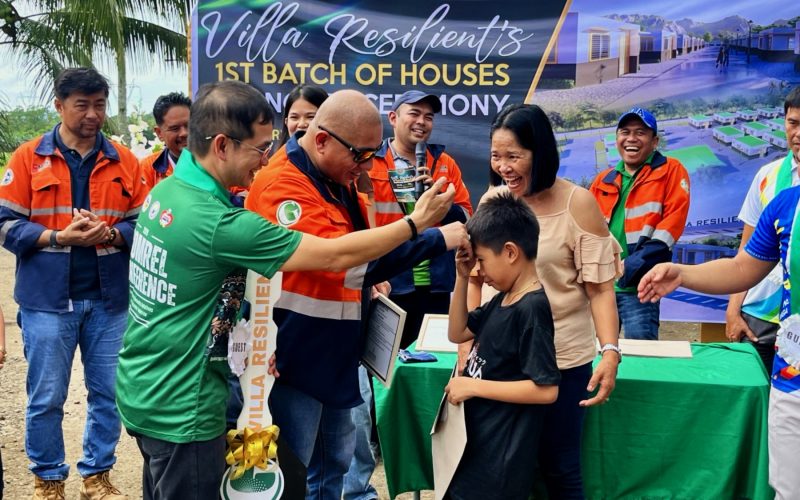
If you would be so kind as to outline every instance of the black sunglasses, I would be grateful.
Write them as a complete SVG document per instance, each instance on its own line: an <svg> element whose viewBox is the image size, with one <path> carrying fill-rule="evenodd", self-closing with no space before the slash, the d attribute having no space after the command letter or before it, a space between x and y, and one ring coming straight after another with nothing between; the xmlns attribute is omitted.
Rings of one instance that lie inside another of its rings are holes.
<svg viewBox="0 0 800 500"><path fill-rule="evenodd" d="M374 157L380 148L380 146L376 148L357 148L343 139L333 132L321 125L318 125L319 128L327 133L343 145L353 154L353 161L356 163L363 163L368 161Z"/></svg>
<svg viewBox="0 0 800 500"><path fill-rule="evenodd" d="M270 143L267 147L263 149L243 142L236 138L226 135L227 138L235 142L241 146L245 146L254 150L261 154L260 161L260 165L264 166L268 164L269 160L269 156L273 148L274 141ZM216 136L207 136L204 140L211 140Z"/></svg>

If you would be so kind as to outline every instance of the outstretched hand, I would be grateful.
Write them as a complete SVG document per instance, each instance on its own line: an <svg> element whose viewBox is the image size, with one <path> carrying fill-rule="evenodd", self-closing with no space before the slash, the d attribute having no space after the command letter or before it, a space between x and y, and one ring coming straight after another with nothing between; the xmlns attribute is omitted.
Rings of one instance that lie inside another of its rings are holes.
<svg viewBox="0 0 800 500"><path fill-rule="evenodd" d="M432 188L424 192L417 201L413 212L410 216L420 232L434 225L443 219L449 210L455 198L455 188L452 183L448 185L444 192L439 192L448 181L444 178L440 178L433 184Z"/></svg>
<svg viewBox="0 0 800 500"><path fill-rule="evenodd" d="M653 267L640 281L638 288L638 296L641 302L656 302L678 288L682 282L682 278L680 270L677 266L671 263L662 263Z"/></svg>

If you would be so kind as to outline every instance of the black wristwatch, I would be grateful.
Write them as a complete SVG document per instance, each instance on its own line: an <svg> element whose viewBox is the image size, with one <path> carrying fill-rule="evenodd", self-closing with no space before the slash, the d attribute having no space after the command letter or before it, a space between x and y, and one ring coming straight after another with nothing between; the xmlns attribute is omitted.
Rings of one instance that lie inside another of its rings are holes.
<svg viewBox="0 0 800 500"><path fill-rule="evenodd" d="M62 245L58 244L57 239L57 235L58 231L56 230L52 230L49 239L49 247L59 249L64 248Z"/></svg>

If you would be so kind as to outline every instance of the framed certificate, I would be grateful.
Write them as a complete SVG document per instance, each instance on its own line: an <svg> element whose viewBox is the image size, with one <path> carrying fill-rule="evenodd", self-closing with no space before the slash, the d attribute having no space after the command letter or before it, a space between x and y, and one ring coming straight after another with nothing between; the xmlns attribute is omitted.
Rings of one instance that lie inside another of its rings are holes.
<svg viewBox="0 0 800 500"><path fill-rule="evenodd" d="M458 344L449 341L448 336L448 327L449 317L445 314L426 314L423 318L422 324L416 346L416 350L421 351L446 352L457 352Z"/></svg>
<svg viewBox="0 0 800 500"><path fill-rule="evenodd" d="M377 299L371 302L371 312L367 328L364 353L361 359L363 365L388 388L391 384L391 380L407 313L381 293Z"/></svg>

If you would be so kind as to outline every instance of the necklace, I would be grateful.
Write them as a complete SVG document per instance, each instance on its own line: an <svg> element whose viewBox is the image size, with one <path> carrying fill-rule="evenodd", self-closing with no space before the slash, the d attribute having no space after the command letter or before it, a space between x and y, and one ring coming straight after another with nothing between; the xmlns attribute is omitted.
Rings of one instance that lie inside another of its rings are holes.
<svg viewBox="0 0 800 500"><path fill-rule="evenodd" d="M539 284L539 280L537 278L526 286L520 290L515 292L512 294L508 295L508 300L506 303L507 305L513 303L517 297L518 297L523 293L530 289Z"/></svg>

